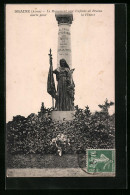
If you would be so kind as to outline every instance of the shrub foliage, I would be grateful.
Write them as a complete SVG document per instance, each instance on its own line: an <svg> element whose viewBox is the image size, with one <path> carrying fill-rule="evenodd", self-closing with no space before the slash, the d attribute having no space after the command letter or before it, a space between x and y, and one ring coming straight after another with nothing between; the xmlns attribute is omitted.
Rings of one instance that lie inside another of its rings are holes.
<svg viewBox="0 0 130 195"><path fill-rule="evenodd" d="M114 148L115 138L115 114L110 116L108 112L108 108L114 103L110 102L109 104L107 99L104 105L99 105L102 111L93 113L91 113L88 106L83 110L78 107L79 106L75 106L75 117L73 121L62 121L64 122L53 121L50 116L52 109L43 108L43 103L42 108L38 115L32 113L26 118L19 115L13 118L13 120L7 123L7 149L9 153L14 154L29 154L33 153L38 154L52 154L56 153L56 149L55 145L51 144L52 139L56 138L59 134L64 134L70 140L70 144L66 144L62 146L63 153L69 154L80 153L85 153L86 149L89 148L105 149Z"/></svg>

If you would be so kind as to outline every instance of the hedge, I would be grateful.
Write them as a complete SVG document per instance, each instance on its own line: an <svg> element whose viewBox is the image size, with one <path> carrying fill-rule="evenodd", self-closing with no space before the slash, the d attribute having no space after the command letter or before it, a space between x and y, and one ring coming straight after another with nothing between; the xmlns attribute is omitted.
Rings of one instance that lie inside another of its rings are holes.
<svg viewBox="0 0 130 195"><path fill-rule="evenodd" d="M35 114L31 114L26 118L19 115L13 118L13 120L7 123L7 149L10 154L30 154L34 153L37 154L52 154L56 153L57 147L53 144L51 144L53 138L56 138L59 134L63 134L70 140L70 144L62 144L63 153L68 154L81 153L85 153L87 148L105 149L110 148L114 148L115 138L115 113L111 117L108 113L102 112L95 112L94 114L90 113L88 108L84 110L76 107L75 115L75 119L71 121L65 121L61 122L57 121L53 121L50 117L50 109L47 109L46 113L37 115Z"/></svg>

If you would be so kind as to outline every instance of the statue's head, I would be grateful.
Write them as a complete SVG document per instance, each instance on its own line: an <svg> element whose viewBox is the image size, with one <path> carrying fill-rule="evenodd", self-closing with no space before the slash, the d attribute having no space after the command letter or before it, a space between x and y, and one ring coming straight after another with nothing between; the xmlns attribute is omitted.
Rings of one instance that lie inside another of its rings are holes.
<svg viewBox="0 0 130 195"><path fill-rule="evenodd" d="M62 67L69 68L69 66L66 61L65 59L60 59L60 66Z"/></svg>

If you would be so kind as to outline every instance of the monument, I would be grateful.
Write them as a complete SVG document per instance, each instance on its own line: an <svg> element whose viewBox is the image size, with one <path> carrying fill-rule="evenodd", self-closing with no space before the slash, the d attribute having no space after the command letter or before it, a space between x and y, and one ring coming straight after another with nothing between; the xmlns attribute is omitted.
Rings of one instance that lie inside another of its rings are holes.
<svg viewBox="0 0 130 195"><path fill-rule="evenodd" d="M59 12L55 14L57 22L58 22L59 31L58 32L58 42L57 59L57 64L58 68L60 66L59 61L60 63L60 59L65 59L70 68L72 67L71 50L71 32L70 30L73 19L73 14L69 13Z"/></svg>
<svg viewBox="0 0 130 195"><path fill-rule="evenodd" d="M55 106L54 110L51 115L52 119L57 120L72 120L74 117L74 101L75 85L73 79L73 73L74 69L72 69L71 50L71 36L70 27L72 23L73 19L73 15L71 13L59 12L55 14L55 15L58 22L59 29L58 36L58 40L57 61L57 67L53 72L52 61L52 55L50 51L50 72L49 70L50 77L48 74L48 84L51 84L48 88L48 92L55 100ZM53 75L55 74L56 75L57 85L57 91L55 88L54 80Z"/></svg>

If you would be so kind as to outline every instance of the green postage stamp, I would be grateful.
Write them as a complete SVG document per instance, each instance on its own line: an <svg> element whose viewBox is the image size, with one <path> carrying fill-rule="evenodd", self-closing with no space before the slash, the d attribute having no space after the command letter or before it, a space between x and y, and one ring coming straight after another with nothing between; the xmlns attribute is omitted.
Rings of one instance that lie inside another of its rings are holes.
<svg viewBox="0 0 130 195"><path fill-rule="evenodd" d="M87 149L86 152L86 160L87 172L94 173L94 172L98 173L105 172L103 173L107 172L108 173L115 172L115 149Z"/></svg>

